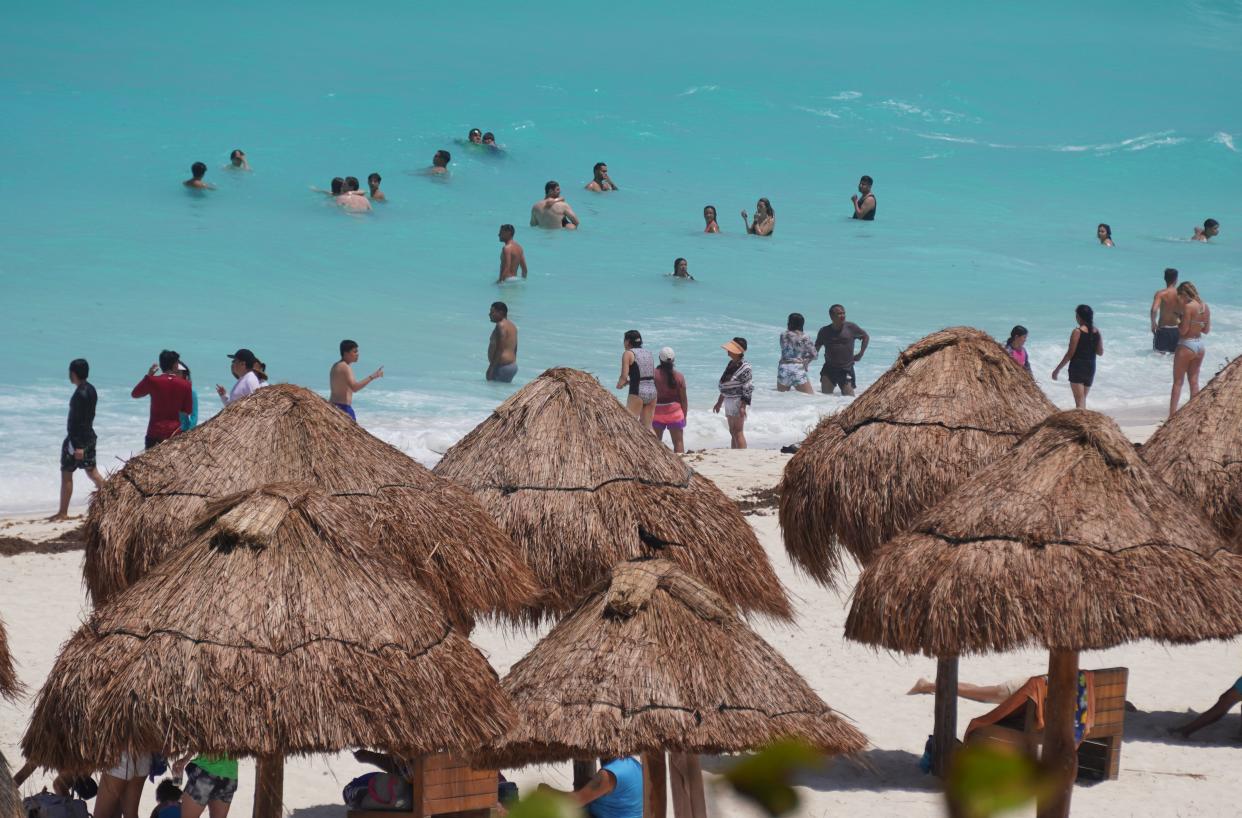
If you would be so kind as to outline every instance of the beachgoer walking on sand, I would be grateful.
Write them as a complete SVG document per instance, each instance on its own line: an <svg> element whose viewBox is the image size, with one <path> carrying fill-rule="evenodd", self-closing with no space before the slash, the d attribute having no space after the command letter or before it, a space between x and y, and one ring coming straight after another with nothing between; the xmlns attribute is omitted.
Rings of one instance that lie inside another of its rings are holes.
<svg viewBox="0 0 1242 818"><path fill-rule="evenodd" d="M657 391L654 379L655 363L651 352L643 348L643 338L638 330L631 329L625 332L623 339L623 350L620 374L616 388L628 388L626 407L630 414L639 420L646 428L651 428L657 397Z"/></svg>
<svg viewBox="0 0 1242 818"><path fill-rule="evenodd" d="M1110 224L1100 223L1097 228L1097 237L1101 245L1108 247L1114 247L1114 243L1112 239Z"/></svg>
<svg viewBox="0 0 1242 818"><path fill-rule="evenodd" d="M497 283L516 277L519 271L523 279L527 278L527 267L523 247L515 241L515 227L511 224L502 224L499 229L498 238L503 245L500 257L500 269Z"/></svg>
<svg viewBox="0 0 1242 818"><path fill-rule="evenodd" d="M251 171L246 154L240 149L234 149L230 155L230 164L226 166L227 169L239 171Z"/></svg>
<svg viewBox="0 0 1242 818"><path fill-rule="evenodd" d="M380 186L382 179L381 175L377 172L373 172L368 175L368 183L370 199L374 202L387 202L386 195L381 191Z"/></svg>
<svg viewBox="0 0 1242 818"><path fill-rule="evenodd" d="M1022 366L1028 373L1032 373L1028 352L1025 347L1028 336L1028 329L1021 325L1015 325L1012 329L1009 337L1004 346L1005 350L1015 362Z"/></svg>
<svg viewBox="0 0 1242 818"><path fill-rule="evenodd" d="M232 360L230 371L237 380L231 390L226 391L222 385L216 384L216 390L223 404L227 405L251 394L261 387L261 382L254 370L258 361L253 352L243 347L235 353L227 356Z"/></svg>
<svg viewBox="0 0 1242 818"><path fill-rule="evenodd" d="M68 518L68 509L73 490L73 477L77 469L83 469L97 489L102 485L102 478L97 469L96 458L96 436L93 426L97 403L96 389L88 382L89 364L85 359L78 358L69 363L69 381L76 387L70 400L67 421L67 435L62 444L60 457L61 485L58 511L49 520L63 520Z"/></svg>
<svg viewBox="0 0 1242 818"><path fill-rule="evenodd" d="M730 360L719 381L719 397L712 411L718 413L724 408L731 439L731 449L745 449L747 445L744 433L744 425L753 394L753 381L751 364L743 359L748 347L746 339L737 337L721 346L729 355Z"/></svg>
<svg viewBox="0 0 1242 818"><path fill-rule="evenodd" d="M659 360L654 379L657 394L652 426L658 438L663 441L664 430L668 429L675 453L684 453L684 432L688 410L687 390L684 375L675 369L675 351L669 347L663 347L659 354Z"/></svg>
<svg viewBox="0 0 1242 818"><path fill-rule="evenodd" d="M1234 707L1242 701L1242 676L1233 685L1220 695L1216 703L1208 710L1190 722L1170 729L1169 733L1184 739L1189 739L1193 733L1221 719Z"/></svg>
<svg viewBox="0 0 1242 818"><path fill-rule="evenodd" d="M1181 312L1181 304L1177 295L1178 270L1174 268L1165 268L1164 273L1165 287L1155 292L1150 310L1151 328L1153 335L1153 349L1158 352L1171 354L1176 352L1180 334L1179 327Z"/></svg>
<svg viewBox="0 0 1242 818"><path fill-rule="evenodd" d="M506 383L511 383L518 370L516 360L518 344L518 329L508 318L508 308L504 302L497 301L492 304L489 311L489 319L496 325L489 340L488 355L489 364L485 376L485 380Z"/></svg>
<svg viewBox="0 0 1242 818"><path fill-rule="evenodd" d="M330 402L356 422L356 415L352 405L353 394L369 385L373 381L383 377L383 366L379 367L377 370L360 381L355 381L352 366L359 358L359 347L355 341L347 339L340 342L339 347L341 358L330 368Z"/></svg>
<svg viewBox="0 0 1242 818"><path fill-rule="evenodd" d="M181 432L180 413L191 414L193 410L192 386L179 373L179 353L164 349L160 354L158 364L153 364L147 373L132 390L131 397L137 399L150 396L149 424L146 431L145 448L149 449L161 442Z"/></svg>
<svg viewBox="0 0 1242 818"><path fill-rule="evenodd" d="M760 198L757 202L753 221L748 222L748 214L746 210L741 210L741 216L748 234L763 236L769 236L773 233L775 222L774 212L768 198Z"/></svg>
<svg viewBox="0 0 1242 818"><path fill-rule="evenodd" d="M1201 298L1194 284L1188 281L1177 286L1177 293L1181 309L1181 318L1179 328L1179 340L1174 359L1173 380L1170 403L1169 418L1178 410L1183 380L1189 380L1191 400L1199 391L1199 375L1206 350L1202 335L1211 333L1211 319L1210 308Z"/></svg>
<svg viewBox="0 0 1242 818"><path fill-rule="evenodd" d="M184 186L194 189L211 190L215 190L214 186L204 181L204 177L207 170L206 164L201 162L194 162L191 167L192 177L183 182Z"/></svg>
<svg viewBox="0 0 1242 818"><path fill-rule="evenodd" d="M719 233L720 229L717 220L717 208L713 205L708 205L703 208L703 214L705 222L705 233Z"/></svg>
<svg viewBox="0 0 1242 818"><path fill-rule="evenodd" d="M589 191L602 192L617 191L618 188L609 176L607 163L601 162L597 162L593 168L593 180L587 184L585 189Z"/></svg>
<svg viewBox="0 0 1242 818"><path fill-rule="evenodd" d="M539 791L563 794L580 807L584 808L589 818L643 818L643 770L640 762L631 756L616 759L602 760L602 767L582 788L569 792L554 789L545 784L539 784Z"/></svg>
<svg viewBox="0 0 1242 818"><path fill-rule="evenodd" d="M184 770L187 777L181 804L181 818L200 818L204 809L209 809L210 818L226 818L238 785L238 761L230 757L197 755L192 758L187 756L178 760L173 766L173 776L178 779Z"/></svg>
<svg viewBox="0 0 1242 818"><path fill-rule="evenodd" d="M559 183L553 180L545 183L545 197L532 206L531 213L530 226L548 229L577 229L579 222L578 218L570 206L561 196L561 189Z"/></svg>
<svg viewBox="0 0 1242 818"><path fill-rule="evenodd" d="M1078 326L1071 332L1068 349L1063 358L1051 374L1052 380L1057 380L1059 372L1068 362L1069 366L1069 380L1077 409L1085 409L1087 396L1093 383L1096 367L1096 358L1103 354L1104 350L1101 332L1093 325L1093 309L1088 305L1083 304L1076 308L1075 315Z"/></svg>
<svg viewBox="0 0 1242 818"><path fill-rule="evenodd" d="M873 179L868 175L863 175L858 185L858 193L851 196L851 201L853 205L853 219L871 221L875 220L877 200L872 191Z"/></svg>
<svg viewBox="0 0 1242 818"><path fill-rule="evenodd" d="M1206 243L1212 238L1219 234L1219 221L1210 218L1205 220L1202 227L1195 226L1192 240Z"/></svg>
<svg viewBox="0 0 1242 818"><path fill-rule="evenodd" d="M695 280L693 276L688 273L688 261L684 258L680 257L674 260L673 267L672 277L682 279L691 280Z"/></svg>
<svg viewBox="0 0 1242 818"><path fill-rule="evenodd" d="M184 362L179 360L176 374L183 379L190 385L191 403L191 410L188 414L183 412L179 413L180 428L182 432L195 428L198 422L198 405L197 394L193 387L190 370Z"/></svg>
<svg viewBox="0 0 1242 818"><path fill-rule="evenodd" d="M833 304L829 310L830 324L820 328L815 339L815 352L823 348L825 353L825 361L820 374L821 390L823 394L832 394L834 387L839 388L842 395L851 396L855 394L856 382L854 364L862 358L869 344L869 335L855 323L846 320L846 310L842 304ZM854 348L856 340L861 340L861 347L855 355Z"/></svg>
<svg viewBox="0 0 1242 818"><path fill-rule="evenodd" d="M799 313L791 313L787 320L787 330L779 336L780 356L777 375L777 391L786 392L792 389L808 394L813 394L813 388L807 374L809 364L818 356L814 341L804 333L805 317Z"/></svg>

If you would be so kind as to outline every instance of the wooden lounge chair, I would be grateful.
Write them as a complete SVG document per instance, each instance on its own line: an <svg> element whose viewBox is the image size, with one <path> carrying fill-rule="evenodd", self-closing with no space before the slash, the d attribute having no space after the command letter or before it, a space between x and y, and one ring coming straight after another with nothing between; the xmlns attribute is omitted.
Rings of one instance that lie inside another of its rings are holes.
<svg viewBox="0 0 1242 818"><path fill-rule="evenodd" d="M1119 773L1119 764L1123 732L1128 668L1111 668L1088 672L1088 694L1092 701L1092 716L1078 751L1078 780L1117 780ZM1043 719L1042 708L1047 685L1042 676L1034 678L987 714L972 721L966 731L967 740L987 740L1024 747L1033 754L1037 754L1042 742Z"/></svg>
<svg viewBox="0 0 1242 818"><path fill-rule="evenodd" d="M486 818L497 802L498 784L498 770L473 770L466 762L445 753L419 758L411 764L414 809L407 811L347 810L347 818L427 818L431 816L453 815L457 818Z"/></svg>

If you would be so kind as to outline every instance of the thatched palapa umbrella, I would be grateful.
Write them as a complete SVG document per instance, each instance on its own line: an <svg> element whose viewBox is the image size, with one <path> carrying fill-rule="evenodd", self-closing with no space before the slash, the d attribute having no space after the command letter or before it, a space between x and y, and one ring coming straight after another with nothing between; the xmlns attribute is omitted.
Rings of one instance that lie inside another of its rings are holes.
<svg viewBox="0 0 1242 818"><path fill-rule="evenodd" d="M834 586L845 567L841 546L865 566L878 545L906 528L914 518L967 477L1008 450L1020 436L1056 409L1029 376L990 335L969 327L954 327L930 334L902 351L894 365L847 408L823 419L787 465L780 488L780 521L787 550L794 563L824 585ZM956 734L957 658L950 655L938 657L934 732L938 775L942 773Z"/></svg>
<svg viewBox="0 0 1242 818"><path fill-rule="evenodd" d="M206 423L130 459L95 495L87 517L85 578L94 601L99 605L140 578L185 539L185 533L212 500L274 482L307 481L342 499L366 528L357 532L356 547L364 546L415 569L421 581L460 622L487 613L515 614L537 591L532 577L510 540L467 491L436 476L402 452L371 435L312 391L289 384L265 388L231 405Z"/></svg>
<svg viewBox="0 0 1242 818"><path fill-rule="evenodd" d="M520 715L508 732L479 755L505 765L650 753L648 767L655 796L663 798L665 750L692 754L732 752L755 748L785 737L797 737L831 754L860 752L868 744L864 735L828 707L776 651L737 617L733 606L668 560L634 560L617 565L603 582L512 668L503 682Z"/></svg>
<svg viewBox="0 0 1242 818"><path fill-rule="evenodd" d="M711 481L697 474L642 426L590 375L571 368L550 369L506 400L493 414L447 452L434 471L467 487L511 535L545 591L528 615L533 619L567 612L618 562L636 557L660 556L700 578L737 608L789 619L792 615L786 595L753 531L733 503Z"/></svg>
<svg viewBox="0 0 1242 818"><path fill-rule="evenodd" d="M126 752L191 749L206 753L260 758L256 816L278 816L284 756L370 746L403 757L474 747L497 736L514 715L493 670L424 588L354 544L359 525L350 502L305 484L277 484L215 501L188 540L142 579L94 613L64 647L41 692L22 745L28 759L46 767L70 771L96 769Z"/></svg>
<svg viewBox="0 0 1242 818"><path fill-rule="evenodd" d="M1181 495L1204 509L1213 523L1234 545L1235 549L1242 549L1242 358L1236 358L1222 370L1187 404L1165 423L1141 448L1141 455L1146 463Z"/></svg>
<svg viewBox="0 0 1242 818"><path fill-rule="evenodd" d="M1112 420L1082 409L1055 414L1031 431L1015 448L967 480L882 549L858 580L845 629L849 638L890 649L939 656L1041 645L1051 651L1044 753L1063 777L1063 791L1040 808L1040 816L1066 815L1076 762L1073 727L1078 651L1107 648L1141 638L1181 644L1242 633L1242 563L1202 514L1148 469Z"/></svg>
<svg viewBox="0 0 1242 818"><path fill-rule="evenodd" d="M0 619L0 697L15 699L21 691L21 686L17 677L8 643L7 633L3 621Z"/></svg>
<svg viewBox="0 0 1242 818"><path fill-rule="evenodd" d="M2 752L0 752L0 818L26 818L21 802L20 795L11 777L7 762ZM3 621L0 619L0 697L15 699L19 692L20 686L13 665Z"/></svg>

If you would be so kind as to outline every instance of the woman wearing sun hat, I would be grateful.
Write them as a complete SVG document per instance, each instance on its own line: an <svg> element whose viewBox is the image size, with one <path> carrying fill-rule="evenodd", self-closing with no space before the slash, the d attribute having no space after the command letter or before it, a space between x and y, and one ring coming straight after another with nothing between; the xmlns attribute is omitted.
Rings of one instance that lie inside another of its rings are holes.
<svg viewBox="0 0 1242 818"><path fill-rule="evenodd" d="M712 411L719 413L722 407L725 411L731 438L731 449L746 449L744 430L746 416L753 392L751 364L743 359L747 349L746 338L736 337L721 347L728 353L730 360L719 381L720 395Z"/></svg>

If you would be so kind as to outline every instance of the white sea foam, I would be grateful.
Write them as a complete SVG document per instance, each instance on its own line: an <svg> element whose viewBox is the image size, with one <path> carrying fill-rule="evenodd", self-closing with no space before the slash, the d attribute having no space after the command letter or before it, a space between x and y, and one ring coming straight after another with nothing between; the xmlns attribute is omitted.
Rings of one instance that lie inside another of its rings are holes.
<svg viewBox="0 0 1242 818"><path fill-rule="evenodd" d="M701 86L693 86L678 94L678 96L688 96L703 92L711 92L719 89L719 85L703 85Z"/></svg>
<svg viewBox="0 0 1242 818"><path fill-rule="evenodd" d="M847 101L859 98L863 95L861 92L849 90L851 91L843 91L829 98L836 101Z"/></svg>
<svg viewBox="0 0 1242 818"><path fill-rule="evenodd" d="M818 116L837 119L841 118L839 114L830 109L819 109L803 106L794 106L795 110L799 110L805 112Z"/></svg>
<svg viewBox="0 0 1242 818"><path fill-rule="evenodd" d="M1235 146L1233 135L1222 131L1214 134L1210 141L1214 143L1220 144L1227 148L1228 150L1236 152L1237 150Z"/></svg>

